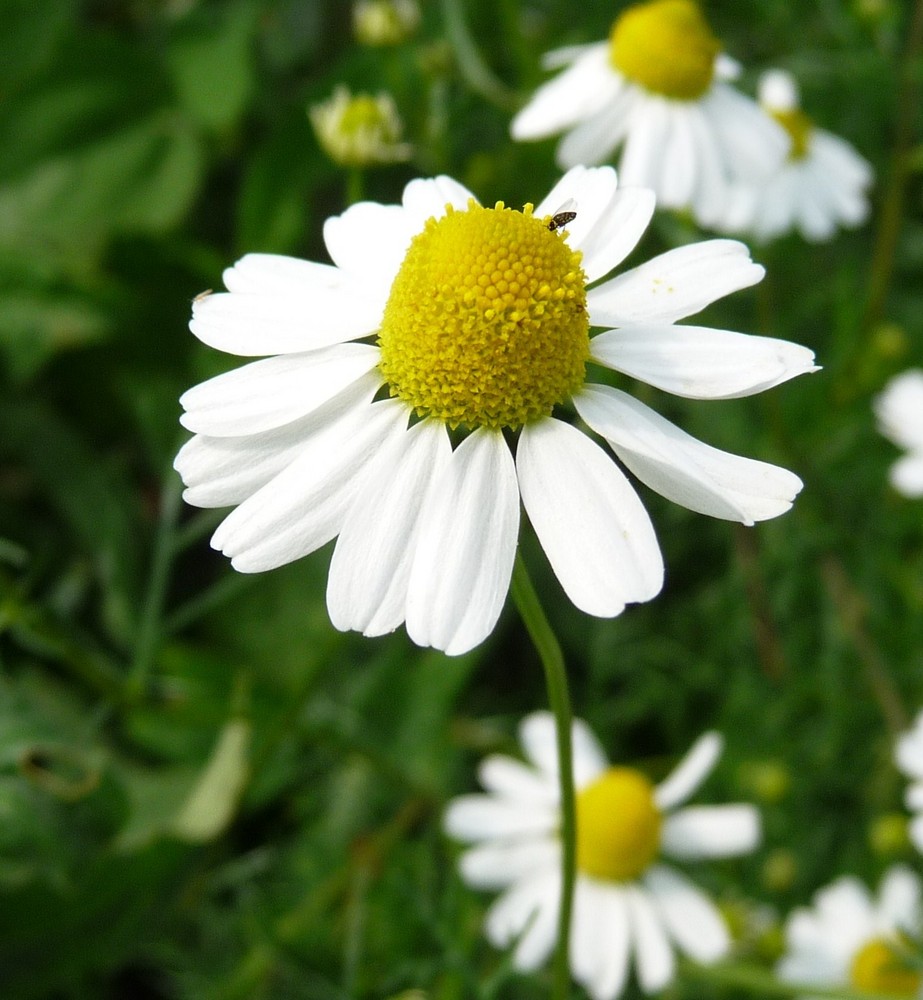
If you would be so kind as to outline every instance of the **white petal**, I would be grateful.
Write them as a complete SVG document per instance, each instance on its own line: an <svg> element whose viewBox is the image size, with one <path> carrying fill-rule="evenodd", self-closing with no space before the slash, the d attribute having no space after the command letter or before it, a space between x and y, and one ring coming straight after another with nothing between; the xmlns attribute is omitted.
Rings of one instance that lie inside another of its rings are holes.
<svg viewBox="0 0 923 1000"><path fill-rule="evenodd" d="M664 866L653 866L644 874L644 883L670 935L682 951L697 962L706 963L713 962L727 954L730 946L730 937L726 926L718 910L705 894L679 873Z"/></svg>
<svg viewBox="0 0 923 1000"><path fill-rule="evenodd" d="M687 109L686 122L695 151L696 175L696 184L691 203L693 213L699 223L706 226L715 227L726 210L731 197L727 178L720 153L705 115L699 105L694 105Z"/></svg>
<svg viewBox="0 0 923 1000"><path fill-rule="evenodd" d="M259 253L250 253L241 258L232 266L223 271L223 281L229 292L244 294L271 295L305 294L318 290L358 290L354 282L348 279L337 267L288 256ZM200 296L196 301L206 300Z"/></svg>
<svg viewBox="0 0 923 1000"><path fill-rule="evenodd" d="M617 175L612 167L588 167L579 165L566 171L534 210L534 215L538 217L554 214L566 203L573 202L577 207L577 216L567 227L568 238L571 246L579 249L588 234L596 227L617 191L618 185Z"/></svg>
<svg viewBox="0 0 923 1000"><path fill-rule="evenodd" d="M451 205L458 210L466 210L471 199L477 200L469 190L449 176L441 175L431 179L414 179L405 186L402 202L405 209L419 227L429 218L440 218L446 214L446 205Z"/></svg>
<svg viewBox="0 0 923 1000"><path fill-rule="evenodd" d="M517 943L513 955L513 964L516 969L522 971L533 971L539 968L553 950L557 934L560 905L559 878L555 875L546 873L544 877L547 887L548 897L538 909Z"/></svg>
<svg viewBox="0 0 923 1000"><path fill-rule="evenodd" d="M333 262L345 272L347 277L360 278L366 281L376 295L390 286L402 263L411 239L418 230L417 220L400 205L383 205L371 202L361 202L350 206L343 214L326 219L323 231L325 244Z"/></svg>
<svg viewBox="0 0 923 1000"><path fill-rule="evenodd" d="M663 562L648 514L625 478L604 451L579 430L552 418L527 425L520 434L517 461L523 504L559 581L576 607L598 617L614 617L629 603L649 600L659 592L663 581Z"/></svg>
<svg viewBox="0 0 923 1000"><path fill-rule="evenodd" d="M619 164L619 172L623 185L650 187L654 189L659 201L662 196L661 174L666 167L664 160L664 148L667 142L670 124L670 102L661 97L643 93L637 99L632 114Z"/></svg>
<svg viewBox="0 0 923 1000"><path fill-rule="evenodd" d="M613 96L610 102L574 126L561 140L555 152L555 160L558 166L565 169L581 164L592 165L604 163L624 140L631 122L631 109L636 102L636 95L633 87L623 86Z"/></svg>
<svg viewBox="0 0 923 1000"><path fill-rule="evenodd" d="M919 876L905 865L893 865L883 876L879 890L879 908L880 930L884 933L900 929L911 934L918 933L920 929L921 905L921 884Z"/></svg>
<svg viewBox="0 0 923 1000"><path fill-rule="evenodd" d="M698 399L730 399L755 394L802 374L817 371L813 352L802 346L783 340L697 326L631 326L599 334L591 340L591 357L597 362L679 396Z"/></svg>
<svg viewBox="0 0 923 1000"><path fill-rule="evenodd" d="M909 498L916 498L923 497L923 454L912 453L897 460L892 466L889 472L889 479L894 489Z"/></svg>
<svg viewBox="0 0 923 1000"><path fill-rule="evenodd" d="M211 545L231 557L234 568L241 572L260 572L292 561L320 547L337 534L351 502L364 464L393 436L403 434L407 418L406 408L400 403L386 401L354 409L338 421L320 429L305 441L296 460L227 516L213 535Z"/></svg>
<svg viewBox="0 0 923 1000"><path fill-rule="evenodd" d="M604 437L627 468L645 484L667 498L689 509L712 516L749 524L780 515L790 509L793 500L803 485L798 477L782 468L715 449L695 439L629 395L607 386L586 385L573 399L578 413L594 431Z"/></svg>
<svg viewBox="0 0 923 1000"><path fill-rule="evenodd" d="M550 834L556 830L559 822L559 816L557 807L523 809L519 804L497 799L487 795L474 794L457 797L449 803L444 816L443 825L447 834L456 839L468 842L487 841L498 839L532 839L539 835Z"/></svg>
<svg viewBox="0 0 923 1000"><path fill-rule="evenodd" d="M484 759L478 767L478 778L485 790L505 799L518 802L524 807L530 807L534 804L545 806L556 806L559 800L559 793L556 782L548 780L548 775L538 771L513 758L500 755L493 755Z"/></svg>
<svg viewBox="0 0 923 1000"><path fill-rule="evenodd" d="M637 886L633 885L626 888L625 892L628 905L636 959L636 969L640 988L647 993L656 992L664 988L674 976L674 957L664 928L647 894Z"/></svg>
<svg viewBox="0 0 923 1000"><path fill-rule="evenodd" d="M245 294L231 293L216 293L194 302L190 329L197 338L210 347L239 356L256 357L309 351L370 335L380 326L384 301L354 288L348 290L319 288L309 292Z"/></svg>
<svg viewBox="0 0 923 1000"><path fill-rule="evenodd" d="M370 464L355 499L344 520L331 561L327 591L327 605L332 624L341 631L356 630L368 636L380 635L392 631L404 621L411 563L420 515L434 482L447 466L451 456L451 446L445 428L437 421L421 421L393 441L391 447L382 449Z"/></svg>
<svg viewBox="0 0 923 1000"><path fill-rule="evenodd" d="M539 770L552 779L557 789L558 759L555 718L550 712L535 712L526 717L520 725L520 742L527 757ZM572 739L574 785L579 789L590 783L609 766L605 754L594 734L582 719L574 718L572 722Z"/></svg>
<svg viewBox="0 0 923 1000"><path fill-rule="evenodd" d="M711 125L717 142L722 151L726 169L733 178L749 182L757 182L771 175L782 163L790 147L790 138L783 128L753 101L730 86L716 81L701 101L701 106Z"/></svg>
<svg viewBox="0 0 923 1000"><path fill-rule="evenodd" d="M351 411L369 405L380 382L380 377L372 371L306 417L272 430L243 437L212 437L197 435L184 445L176 456L174 467L180 474L187 488L183 495L185 502L205 508L228 506L240 503L275 477L297 457L306 439L346 416Z"/></svg>
<svg viewBox="0 0 923 1000"><path fill-rule="evenodd" d="M507 595L518 538L519 508L515 469L510 451L501 433L481 429L469 435L452 454L450 463L437 482L423 514L415 549L408 592L407 630L414 642L438 648L453 656L465 652L482 642L495 626Z"/></svg>
<svg viewBox="0 0 923 1000"><path fill-rule="evenodd" d="M574 978L585 987L593 1000L613 1000L621 994L626 983L631 940L627 905L623 890L615 884L606 884L578 875L575 891L574 916L570 942L570 961Z"/></svg>
<svg viewBox="0 0 923 1000"><path fill-rule="evenodd" d="M180 402L186 411L181 418L181 424L193 432L218 437L246 436L279 427L306 415L321 406L375 367L379 357L378 348L359 344L343 344L304 354L283 355L254 362L215 377L190 389L181 397Z"/></svg>
<svg viewBox="0 0 923 1000"><path fill-rule="evenodd" d="M557 133L596 112L610 101L620 86L619 77L609 66L607 42L587 47L568 69L538 88L528 103L513 118L510 128L511 136L517 141L543 138Z"/></svg>
<svg viewBox="0 0 923 1000"><path fill-rule="evenodd" d="M909 785L905 791L905 803L907 808L912 811L918 811L923 810L923 782L917 782Z"/></svg>
<svg viewBox="0 0 923 1000"><path fill-rule="evenodd" d="M754 806L746 804L729 804L725 805L686 807L666 817L663 824L661 847L665 854L681 860L692 859L729 857L752 852L758 846L760 839L760 818L758 810Z"/></svg>
<svg viewBox="0 0 923 1000"><path fill-rule="evenodd" d="M578 243L575 234L571 237L571 245L583 252L583 267L589 283L606 275L614 268L634 249L647 227L653 214L655 203L654 191L642 188L627 188L616 192L606 207L600 219L589 233Z"/></svg>
<svg viewBox="0 0 923 1000"><path fill-rule="evenodd" d="M549 922L556 922L559 905L559 876L553 872L545 872L527 877L514 885L498 898L488 912L485 924L486 937L496 946L502 948L507 947L523 934L529 926L541 922L542 926L547 926ZM519 964L514 953L514 965L522 971L531 971L546 957L547 953L539 956L534 954L527 956L534 961L528 966Z"/></svg>
<svg viewBox="0 0 923 1000"><path fill-rule="evenodd" d="M655 790L655 800L658 808L665 812L671 810L692 796L711 772L716 764L723 750L723 738L716 732L710 731L705 733L696 741L677 766Z"/></svg>
<svg viewBox="0 0 923 1000"><path fill-rule="evenodd" d="M624 326L639 323L652 324L671 323L699 312L711 303L735 291L754 285L762 279L765 269L751 261L747 247L738 241L718 239L676 248L619 275L589 291L587 303L591 325L606 327Z"/></svg>
<svg viewBox="0 0 923 1000"><path fill-rule="evenodd" d="M659 200L661 207L683 208L690 205L697 177L697 146L691 109L698 110L697 106L679 102L670 102L669 107L669 125L662 155L664 166L660 183Z"/></svg>
<svg viewBox="0 0 923 1000"><path fill-rule="evenodd" d="M916 716L911 730L900 735L897 741L895 752L895 761L899 769L909 777L919 779L923 778L923 711ZM923 396L921 396L921 404L923 404Z"/></svg>
<svg viewBox="0 0 923 1000"><path fill-rule="evenodd" d="M917 815L910 823L908 829L908 835L913 845L919 852L923 853L923 815Z"/></svg>
<svg viewBox="0 0 923 1000"><path fill-rule="evenodd" d="M466 884L477 889L499 889L528 876L560 866L560 846L557 841L549 838L535 839L518 839L508 842L488 842L466 850L459 859L460 872Z"/></svg>
<svg viewBox="0 0 923 1000"><path fill-rule="evenodd" d="M899 446L907 449L923 451L923 369L910 369L892 378L874 401L874 409L879 425L879 431ZM921 753L923 753L923 722L917 722L921 727Z"/></svg>
<svg viewBox="0 0 923 1000"><path fill-rule="evenodd" d="M824 165L827 171L834 175L838 181L848 186L854 186L861 189L870 185L874 178L872 167L849 143L825 130L815 129L811 138L812 150Z"/></svg>

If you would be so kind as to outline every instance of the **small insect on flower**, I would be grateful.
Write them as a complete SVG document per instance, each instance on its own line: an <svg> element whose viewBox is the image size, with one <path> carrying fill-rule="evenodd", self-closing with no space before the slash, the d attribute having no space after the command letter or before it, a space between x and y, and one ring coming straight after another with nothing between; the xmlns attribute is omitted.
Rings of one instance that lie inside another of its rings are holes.
<svg viewBox="0 0 923 1000"><path fill-rule="evenodd" d="M566 226L570 223L577 217L576 207L577 207L575 199L569 199L553 214L548 226L549 231L556 231Z"/></svg>
<svg viewBox="0 0 923 1000"><path fill-rule="evenodd" d="M196 303L200 302L205 299L212 294L213 290L211 289L207 289L195 295L192 301Z"/></svg>

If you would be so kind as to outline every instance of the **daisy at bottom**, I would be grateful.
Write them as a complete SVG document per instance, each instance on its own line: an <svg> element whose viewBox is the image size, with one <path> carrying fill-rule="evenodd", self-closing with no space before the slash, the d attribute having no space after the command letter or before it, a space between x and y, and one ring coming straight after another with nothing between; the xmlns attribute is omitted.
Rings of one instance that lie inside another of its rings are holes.
<svg viewBox="0 0 923 1000"><path fill-rule="evenodd" d="M715 961L728 951L730 940L724 920L708 897L661 856L677 861L734 856L754 851L760 836L759 814L752 805L682 806L711 772L721 752L722 738L713 731L702 736L666 780L655 786L639 770L609 765L601 747L584 722L575 719L573 730L574 774L577 796L577 872L570 943L570 971L594 1000L612 1000L623 992L633 963L639 985L646 993L660 990L674 978L675 948L699 962ZM445 816L445 829L453 838L473 844L460 857L461 877L474 888L504 890L488 911L484 932L495 947L513 947L513 965L521 971L536 970L552 952L556 938L561 878L560 807L554 720L550 713L528 715L520 727L520 740L527 762L496 755L483 760L478 775L488 794L466 795L451 801Z"/></svg>
<svg viewBox="0 0 923 1000"><path fill-rule="evenodd" d="M811 907L798 909L789 918L786 925L786 952L776 968L778 976L787 981L805 985L846 986L872 993L887 994L897 997L920 997L923 980L920 970L907 962L909 937L918 935L921 928L920 885L919 877L904 866L893 866L884 874L876 897L856 877L844 876L818 892Z"/></svg>
<svg viewBox="0 0 923 1000"><path fill-rule="evenodd" d="M911 369L891 379L874 403L880 432L900 447L907 450L907 454L896 461L890 471L890 480L896 490L908 497L914 498L923 497L923 369Z"/></svg>

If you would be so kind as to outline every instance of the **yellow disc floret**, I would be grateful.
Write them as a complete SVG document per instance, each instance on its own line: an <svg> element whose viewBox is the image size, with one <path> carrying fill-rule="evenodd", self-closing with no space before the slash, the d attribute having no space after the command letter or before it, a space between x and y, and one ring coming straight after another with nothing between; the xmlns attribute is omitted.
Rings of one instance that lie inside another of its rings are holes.
<svg viewBox="0 0 923 1000"><path fill-rule="evenodd" d="M465 211L448 209L444 217L430 220L412 241L390 291L379 336L380 368L393 395L402 399L420 416L437 418L452 427L515 428L550 414L555 404L565 401L582 384L589 352L586 277L581 267L581 254L568 246L566 236L549 228L550 218L534 218L530 204L521 212L503 207L484 208L472 200Z"/></svg>
<svg viewBox="0 0 923 1000"><path fill-rule="evenodd" d="M813 124L810 118L798 108L786 110L771 109L769 113L787 132L791 141L788 156L788 160L798 160L804 158L807 154L813 129Z"/></svg>
<svg viewBox="0 0 923 1000"><path fill-rule="evenodd" d="M608 770L578 794L576 807L577 825L577 868L586 875L612 881L626 881L636 877L647 868L659 850L662 816L654 801L653 786L643 774L632 769L616 767Z"/></svg>
<svg viewBox="0 0 923 1000"><path fill-rule="evenodd" d="M850 981L854 987L865 992L891 995L897 997L918 997L923 981L923 972L909 963L906 956L902 956L899 943L876 937L863 945L852 959L850 970Z"/></svg>
<svg viewBox="0 0 923 1000"><path fill-rule="evenodd" d="M652 92L677 100L694 101L703 95L712 82L715 60L721 46L694 0L651 0L626 9L614 23L610 33L610 62L625 77Z"/></svg>

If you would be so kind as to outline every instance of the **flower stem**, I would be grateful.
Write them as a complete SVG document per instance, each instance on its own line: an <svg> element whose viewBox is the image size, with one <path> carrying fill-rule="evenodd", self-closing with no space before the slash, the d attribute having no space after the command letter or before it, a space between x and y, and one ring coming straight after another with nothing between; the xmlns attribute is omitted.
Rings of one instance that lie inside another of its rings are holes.
<svg viewBox="0 0 923 1000"><path fill-rule="evenodd" d="M567 1000L570 990L568 948L575 879L576 853L576 818L572 755L572 714L563 654L544 612L521 555L517 552L511 583L511 594L543 664L549 701L555 717L561 801L562 876L557 942L554 965L553 1000Z"/></svg>
<svg viewBox="0 0 923 1000"><path fill-rule="evenodd" d="M809 984L802 982L789 982L778 979L769 969L755 964L743 962L722 962L711 965L701 965L684 959L680 967L680 973L684 979L745 993L781 998L805 996L828 998L832 1000L895 1000L893 995L867 992L855 989L846 984Z"/></svg>
<svg viewBox="0 0 923 1000"><path fill-rule="evenodd" d="M466 84L475 92L502 110L513 111L517 109L520 103L515 93L510 90L493 74L484 61L467 28L460 0L442 0L442 10L445 27L445 34L453 50L459 70Z"/></svg>
<svg viewBox="0 0 923 1000"><path fill-rule="evenodd" d="M355 204L364 200L365 194L365 180L362 168L354 166L347 169L346 186L346 203L350 206Z"/></svg>

